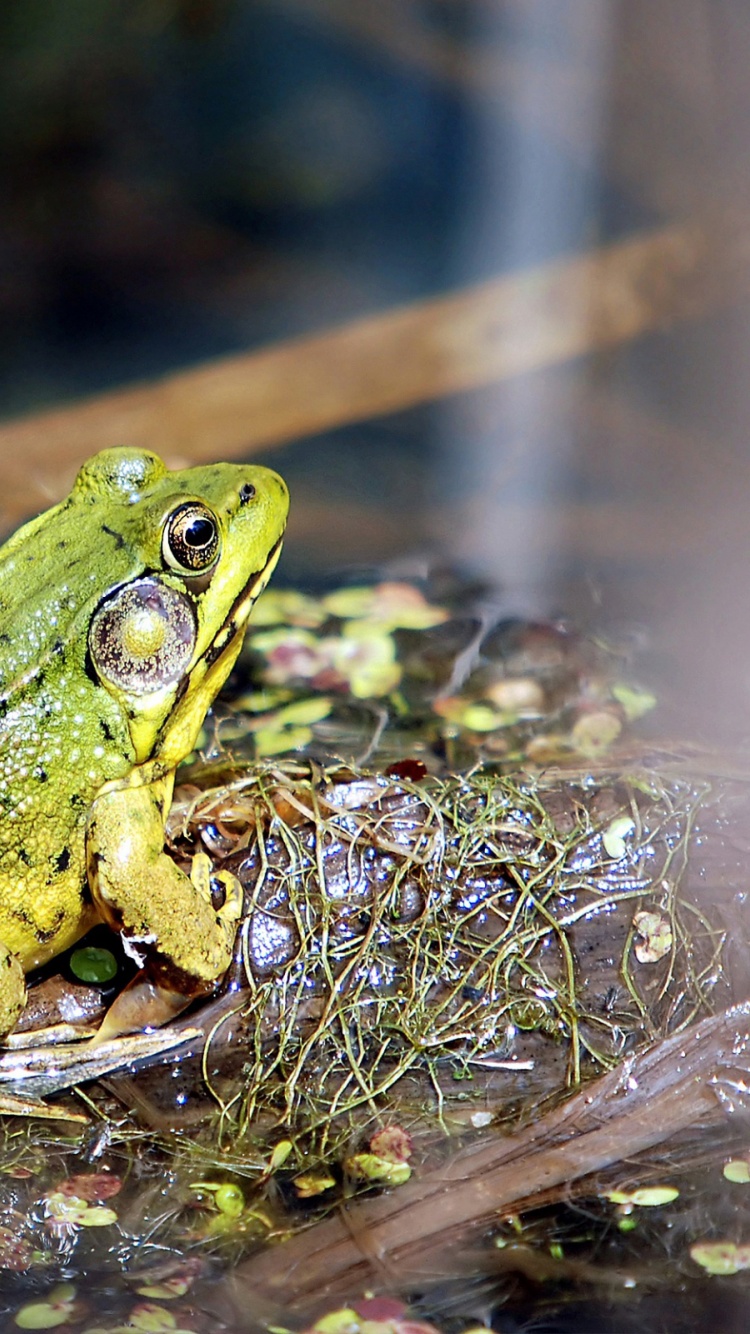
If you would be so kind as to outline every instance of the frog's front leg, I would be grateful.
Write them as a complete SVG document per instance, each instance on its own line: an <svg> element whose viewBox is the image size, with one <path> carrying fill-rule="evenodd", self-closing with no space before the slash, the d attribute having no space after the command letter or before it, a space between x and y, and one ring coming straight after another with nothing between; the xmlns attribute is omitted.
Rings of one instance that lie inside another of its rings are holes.
<svg viewBox="0 0 750 1334"><path fill-rule="evenodd" d="M205 991L226 971L231 960L237 921L241 912L241 886L228 876L224 905L217 911L212 905L208 885L201 887L182 872L164 851L164 806L171 794L171 780L165 779L143 786L106 789L94 801L89 817L87 833L87 860L89 881L94 901L103 919L123 936L137 955L148 956L150 973L168 989L190 994Z"/></svg>

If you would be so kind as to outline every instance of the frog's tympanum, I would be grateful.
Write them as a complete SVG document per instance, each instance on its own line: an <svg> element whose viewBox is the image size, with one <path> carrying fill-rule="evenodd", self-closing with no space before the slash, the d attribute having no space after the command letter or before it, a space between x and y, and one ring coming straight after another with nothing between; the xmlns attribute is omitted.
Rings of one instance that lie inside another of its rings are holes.
<svg viewBox="0 0 750 1334"><path fill-rule="evenodd" d="M25 1001L25 973L65 949L98 920L121 932L127 947L166 988L188 993L208 990L230 963L240 906L238 884L228 877L222 906L213 907L208 876L189 878L164 851L164 819L171 797L175 767L192 750L206 712L237 658L252 603L265 585L277 561L288 508L287 486L274 472L259 466L213 465L170 473L156 455L139 449L105 449L82 467L69 498L21 528L0 551L0 1034L11 1030Z"/></svg>

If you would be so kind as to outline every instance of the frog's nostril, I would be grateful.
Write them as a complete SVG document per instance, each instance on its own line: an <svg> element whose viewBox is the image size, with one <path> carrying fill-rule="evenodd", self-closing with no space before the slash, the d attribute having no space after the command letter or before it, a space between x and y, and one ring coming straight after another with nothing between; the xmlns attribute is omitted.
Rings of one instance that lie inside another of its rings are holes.
<svg viewBox="0 0 750 1334"><path fill-rule="evenodd" d="M239 494L240 503L244 505L254 498L257 489L250 483L245 483L241 488Z"/></svg>

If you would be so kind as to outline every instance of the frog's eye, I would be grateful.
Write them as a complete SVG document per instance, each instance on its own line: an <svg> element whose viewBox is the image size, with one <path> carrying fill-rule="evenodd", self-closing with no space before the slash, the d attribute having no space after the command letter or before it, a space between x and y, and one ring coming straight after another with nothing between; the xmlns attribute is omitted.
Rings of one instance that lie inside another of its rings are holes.
<svg viewBox="0 0 750 1334"><path fill-rule="evenodd" d="M162 541L162 553L166 564L177 572L191 574L204 572L215 563L219 551L220 541L218 521L209 508L197 502L188 502L178 507L169 517L165 526Z"/></svg>

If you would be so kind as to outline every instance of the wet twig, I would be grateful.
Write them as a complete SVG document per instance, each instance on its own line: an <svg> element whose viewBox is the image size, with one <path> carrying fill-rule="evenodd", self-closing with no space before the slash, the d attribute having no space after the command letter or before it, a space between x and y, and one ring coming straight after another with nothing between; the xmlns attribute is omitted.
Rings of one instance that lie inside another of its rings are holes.
<svg viewBox="0 0 750 1334"><path fill-rule="evenodd" d="M239 1266L234 1282L244 1304L255 1298L262 1302L283 1293L288 1311L319 1301L324 1304L366 1289L387 1288L390 1293L440 1270L440 1254L465 1244L505 1213L514 1213L568 1192L571 1184L666 1142L682 1131L718 1121L724 1116L715 1089L725 1072L750 1069L750 1002L703 1020L684 1033L665 1039L582 1089L564 1104L517 1133L466 1148L441 1167L385 1196L352 1202L332 1218Z"/></svg>

